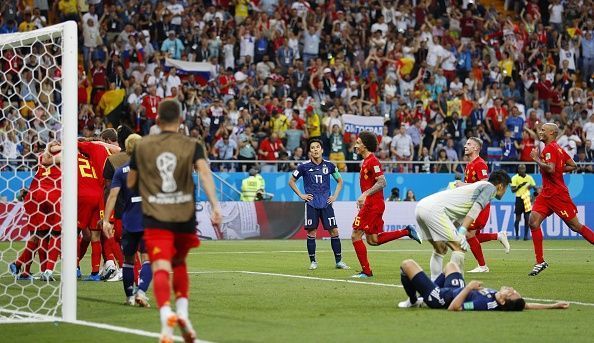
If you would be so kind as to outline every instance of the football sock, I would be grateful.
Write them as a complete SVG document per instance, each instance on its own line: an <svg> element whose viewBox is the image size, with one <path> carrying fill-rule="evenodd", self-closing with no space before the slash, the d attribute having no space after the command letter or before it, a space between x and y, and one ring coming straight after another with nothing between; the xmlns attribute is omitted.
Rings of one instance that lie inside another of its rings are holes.
<svg viewBox="0 0 594 343"><path fill-rule="evenodd" d="M378 234L378 245L381 245L388 242L398 239L402 237L408 236L408 230L397 230L395 231L387 232L383 232Z"/></svg>
<svg viewBox="0 0 594 343"><path fill-rule="evenodd" d="M61 242L61 237L59 236L52 236L50 237L49 238L49 249L48 254L47 263L44 270L49 270L53 271L56 263L60 254ZM48 240L48 238L45 239Z"/></svg>
<svg viewBox="0 0 594 343"><path fill-rule="evenodd" d="M444 287L445 283L445 274L443 273L441 273L433 282L440 287Z"/></svg>
<svg viewBox="0 0 594 343"><path fill-rule="evenodd" d="M464 260L465 256L464 252L460 251L453 251L450 260L450 262L456 263L459 267L462 274L463 274L464 268Z"/></svg>
<svg viewBox="0 0 594 343"><path fill-rule="evenodd" d="M154 272L153 279L153 289L155 297L157 304L160 309L165 306L169 307L170 295L170 282L169 273L165 270L160 269Z"/></svg>
<svg viewBox="0 0 594 343"><path fill-rule="evenodd" d="M26 244L25 248L15 262L15 264L19 267L22 265L29 263L29 262L33 257L34 252L38 249L39 245L39 240L35 239L29 239Z"/></svg>
<svg viewBox="0 0 594 343"><path fill-rule="evenodd" d="M579 233L591 244L594 244L594 232L592 232L592 230L585 225L582 225L582 227Z"/></svg>
<svg viewBox="0 0 594 343"><path fill-rule="evenodd" d="M134 283L134 276L133 265L129 264L123 264L122 270L123 284L124 290L127 297L129 297L133 295Z"/></svg>
<svg viewBox="0 0 594 343"><path fill-rule="evenodd" d="M478 234L477 232L477 236L473 237L467 239L467 241L473 254L479 265L480 266L485 266L485 261L483 253L480 242L478 238Z"/></svg>
<svg viewBox="0 0 594 343"><path fill-rule="evenodd" d="M92 273L95 274L99 272L101 260L102 252L101 245L101 241L93 241L95 242L91 242L91 247L92 251L91 255Z"/></svg>
<svg viewBox="0 0 594 343"><path fill-rule="evenodd" d="M315 252L316 254L316 238L311 236L307 235L307 239L306 242L307 246L307 250L309 255L310 262L312 262L316 261Z"/></svg>
<svg viewBox="0 0 594 343"><path fill-rule="evenodd" d="M189 288L189 279L185 262L179 265L173 266L173 287L175 294L176 299L180 297L188 298Z"/></svg>
<svg viewBox="0 0 594 343"><path fill-rule="evenodd" d="M175 304L176 308L176 312L179 316L184 318L188 318L188 298L184 297L179 297L178 299L177 297Z"/></svg>
<svg viewBox="0 0 594 343"><path fill-rule="evenodd" d="M120 268L123 266L123 253L121 247L121 246L117 240L113 240L112 252L114 253L117 263Z"/></svg>
<svg viewBox="0 0 594 343"><path fill-rule="evenodd" d="M444 255L438 254L437 252L433 251L430 259L430 263L431 279L433 281L441 274L443 273L443 261Z"/></svg>
<svg viewBox="0 0 594 343"><path fill-rule="evenodd" d="M540 227L534 229L531 228L532 241L533 243L536 260L537 263L541 263L544 262L543 253L543 236L542 231Z"/></svg>
<svg viewBox="0 0 594 343"><path fill-rule="evenodd" d="M496 233L486 233L478 232L477 231L476 236L480 243L496 240L498 239L498 234Z"/></svg>
<svg viewBox="0 0 594 343"><path fill-rule="evenodd" d="M166 327L167 325L168 319L172 312L171 308L168 301L167 304L163 305L164 306L159 306L160 316L162 327Z"/></svg>
<svg viewBox="0 0 594 343"><path fill-rule="evenodd" d="M334 236L336 237L331 237L331 246L334 253L335 261L337 263L341 261L342 260L341 249L341 241L339 236Z"/></svg>
<svg viewBox="0 0 594 343"><path fill-rule="evenodd" d="M111 245L107 244L106 243L106 239L104 235L102 233L101 235L100 241L101 243L101 255L103 259L104 262L110 260L114 261L113 260L110 255L111 255Z"/></svg>
<svg viewBox="0 0 594 343"><path fill-rule="evenodd" d="M411 304L415 304L418 299L417 296L417 293L411 281L405 273L401 269L401 283L406 293L410 300Z"/></svg>
<svg viewBox="0 0 594 343"><path fill-rule="evenodd" d="M87 251L90 243L90 242L91 241L80 238L78 248L79 248L78 255L78 265L80 264L80 260L82 260L86 254Z"/></svg>
<svg viewBox="0 0 594 343"><path fill-rule="evenodd" d="M47 268L48 258L50 247L50 241L49 237L42 237L40 241L40 248L38 251L38 255L40 262L40 271L44 272Z"/></svg>
<svg viewBox="0 0 594 343"><path fill-rule="evenodd" d="M142 263L142 267L140 271L140 275L138 283L138 288L145 292L147 292L148 289L152 280L152 270L151 265L149 261Z"/></svg>
<svg viewBox="0 0 594 343"><path fill-rule="evenodd" d="M358 241L353 241L353 246L357 255L357 257L362 268L362 272L368 275L372 275L367 256L367 250L365 244L362 240L356 240Z"/></svg>
<svg viewBox="0 0 594 343"><path fill-rule="evenodd" d="M138 286L139 282L139 276L141 268L140 259L138 255L139 254L135 254L134 271L134 279ZM151 278L152 276L152 271L151 273Z"/></svg>

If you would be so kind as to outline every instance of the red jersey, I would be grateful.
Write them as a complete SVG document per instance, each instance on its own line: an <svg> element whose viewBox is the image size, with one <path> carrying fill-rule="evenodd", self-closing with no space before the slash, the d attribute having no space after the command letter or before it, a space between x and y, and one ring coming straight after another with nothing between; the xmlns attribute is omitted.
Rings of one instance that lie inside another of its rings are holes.
<svg viewBox="0 0 594 343"><path fill-rule="evenodd" d="M567 160L572 158L558 145L556 141L553 141L545 146L540 155L540 159L544 162L549 163L554 163L554 172L550 173L542 172L542 176L543 186L541 195L545 196L549 196L569 193L564 181L563 176L565 164Z"/></svg>
<svg viewBox="0 0 594 343"><path fill-rule="evenodd" d="M41 163L41 155L39 158L39 165L37 170L35 174L29 187L29 192L37 189L52 190L61 190L61 170L58 165L43 166Z"/></svg>
<svg viewBox="0 0 594 343"><path fill-rule="evenodd" d="M465 174L464 181L466 183L474 183L488 178L488 167L485 161L479 156L469 163L468 164L465 170Z"/></svg>
<svg viewBox="0 0 594 343"><path fill-rule="evenodd" d="M279 156L279 151L284 148L283 147L282 142L279 140L273 143L268 137L261 142L260 149L261 150L265 153L263 154L259 154L259 159L266 160L277 160Z"/></svg>
<svg viewBox="0 0 594 343"><path fill-rule="evenodd" d="M111 154L108 148L101 144L94 142L79 142L78 145L79 152L87 156L95 170L99 179L103 179L103 170L107 159Z"/></svg>
<svg viewBox="0 0 594 343"><path fill-rule="evenodd" d="M162 99L157 96L147 95L149 96L145 96L142 100L141 106L144 107L145 111L145 115L147 119L154 120L156 119L158 112L158 106Z"/></svg>
<svg viewBox="0 0 594 343"><path fill-rule="evenodd" d="M78 156L78 186L79 198L81 194L88 194L95 195L98 197L103 194L103 190L102 186L100 182L99 175L93 166L88 158L83 155L79 153Z"/></svg>
<svg viewBox="0 0 594 343"><path fill-rule="evenodd" d="M360 184L361 192L364 192L371 188L376 182L377 178L383 175L383 171L380 162L374 154L370 154L368 157L363 160L360 171ZM383 191L379 191L367 197L364 206L383 210L385 206L384 202Z"/></svg>

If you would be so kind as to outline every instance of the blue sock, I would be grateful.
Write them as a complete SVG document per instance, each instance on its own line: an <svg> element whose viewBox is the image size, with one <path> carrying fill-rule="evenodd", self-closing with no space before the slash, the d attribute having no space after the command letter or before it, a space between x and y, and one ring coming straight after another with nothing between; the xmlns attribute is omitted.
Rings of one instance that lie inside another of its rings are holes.
<svg viewBox="0 0 594 343"><path fill-rule="evenodd" d="M149 263L148 261L143 263L139 274L139 279L138 288L146 293L149 287L152 280L152 271L150 261Z"/></svg>
<svg viewBox="0 0 594 343"><path fill-rule="evenodd" d="M342 258L341 253L341 242L339 237L337 236L333 237L331 237L331 246L334 253L336 263L340 262Z"/></svg>
<svg viewBox="0 0 594 343"><path fill-rule="evenodd" d="M401 269L401 284L402 284L405 291L410 300L410 302L414 304L418 300L416 291L411 280L409 280L408 276Z"/></svg>
<svg viewBox="0 0 594 343"><path fill-rule="evenodd" d="M443 273L441 273L434 281L435 284L440 287L444 287L445 283L445 274Z"/></svg>
<svg viewBox="0 0 594 343"><path fill-rule="evenodd" d="M307 248L310 260L312 262L316 261L315 253L316 249L316 238L311 236L307 235Z"/></svg>
<svg viewBox="0 0 594 343"><path fill-rule="evenodd" d="M123 284L123 285L126 296L129 297L133 295L134 285L134 266L130 264L125 264L124 262L122 270Z"/></svg>

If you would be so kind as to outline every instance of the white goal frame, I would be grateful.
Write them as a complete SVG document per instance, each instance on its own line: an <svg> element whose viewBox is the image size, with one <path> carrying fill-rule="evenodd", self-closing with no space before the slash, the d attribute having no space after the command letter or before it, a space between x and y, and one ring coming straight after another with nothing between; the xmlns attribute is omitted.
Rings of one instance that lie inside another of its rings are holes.
<svg viewBox="0 0 594 343"><path fill-rule="evenodd" d="M78 35L76 22L71 21L28 32L0 35L0 49L18 47L48 38L62 38L62 63L60 67L62 75L62 111L61 115L62 127L62 153L61 168L62 178L61 213L62 222L61 271L60 284L61 290L58 304L61 308L62 320L68 322L77 322L77 285L76 272L77 250L77 190L78 178L77 174L78 98ZM30 314L31 322L42 321L44 318L34 314Z"/></svg>

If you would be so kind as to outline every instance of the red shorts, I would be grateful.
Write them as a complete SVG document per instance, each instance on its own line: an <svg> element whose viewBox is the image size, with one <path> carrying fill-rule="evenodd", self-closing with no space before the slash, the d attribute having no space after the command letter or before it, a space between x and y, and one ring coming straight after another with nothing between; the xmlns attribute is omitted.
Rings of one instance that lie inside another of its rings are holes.
<svg viewBox="0 0 594 343"><path fill-rule="evenodd" d="M47 190L49 189L38 188L27 193L24 205L25 211L29 217L27 228L29 232L33 233L37 231L61 231L61 208L60 206L61 190L57 189Z"/></svg>
<svg viewBox="0 0 594 343"><path fill-rule="evenodd" d="M469 228L469 230L475 230L479 231L483 229L487 224L489 219L490 213L490 203L488 203L483 210L482 210L474 221Z"/></svg>
<svg viewBox="0 0 594 343"><path fill-rule="evenodd" d="M93 231L98 231L97 224L101 217L102 207L99 198L91 195L79 194L78 203L78 222L77 224L78 228L84 229L88 228Z"/></svg>
<svg viewBox="0 0 594 343"><path fill-rule="evenodd" d="M353 224L353 229L357 230L361 230L368 234L378 234L383 232L384 223L383 218L383 210L379 209L375 209L365 206L359 210L359 212L355 218Z"/></svg>
<svg viewBox="0 0 594 343"><path fill-rule="evenodd" d="M145 228L144 235L145 246L151 262L158 260L164 260L171 261L174 259L185 259L190 249L198 247L201 244L196 233L179 233L164 229L154 228Z"/></svg>
<svg viewBox="0 0 594 343"><path fill-rule="evenodd" d="M557 214L562 220L566 222L576 217L578 212L576 207L568 193L562 193L551 196L543 196L542 194L537 197L531 211L541 214L545 218L549 216L553 213Z"/></svg>

